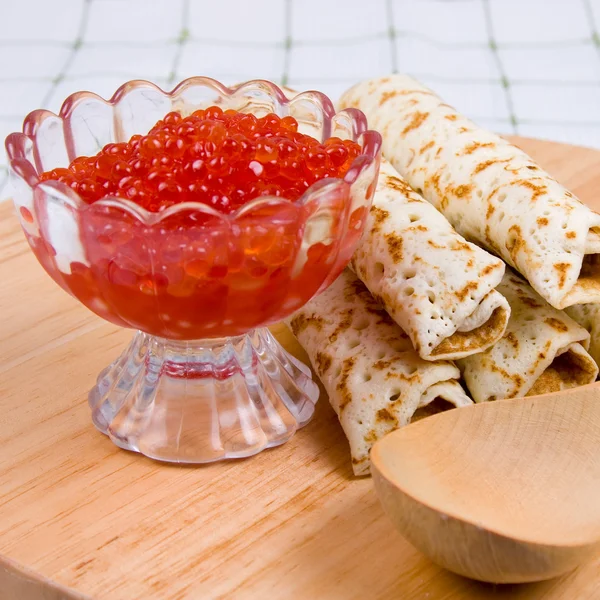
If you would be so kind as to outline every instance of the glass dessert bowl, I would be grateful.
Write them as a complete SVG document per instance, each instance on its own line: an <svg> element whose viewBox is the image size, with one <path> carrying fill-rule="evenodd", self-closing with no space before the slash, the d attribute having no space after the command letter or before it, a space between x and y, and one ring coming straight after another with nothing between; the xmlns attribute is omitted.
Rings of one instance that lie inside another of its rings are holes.
<svg viewBox="0 0 600 600"><path fill-rule="evenodd" d="M132 81L119 88L109 102L87 91L67 97L58 115L39 109L26 117L22 133L13 133L6 139L15 203L23 230L35 257L56 283L99 316L114 324L138 330L129 346L115 362L102 371L88 398L94 424L119 446L164 461L195 463L248 456L282 443L311 418L319 392L307 367L284 351L266 327L285 318L330 284L347 264L361 236L377 180L381 137L367 128L364 116L354 109L337 112L325 95L310 91L288 99L278 87L266 81L251 81L230 89L209 78L195 77L182 82L169 94L146 81ZM299 131L322 141L333 136L359 142L361 151L343 178L318 180L295 202L272 196L260 196L228 214L200 202L183 202L152 213L130 200L109 196L89 205L69 186L57 181L39 181L43 172L68 166L76 157L96 155L107 143L126 142L135 134L145 134L170 111L186 115L211 105L261 116L269 113L296 118Z"/></svg>

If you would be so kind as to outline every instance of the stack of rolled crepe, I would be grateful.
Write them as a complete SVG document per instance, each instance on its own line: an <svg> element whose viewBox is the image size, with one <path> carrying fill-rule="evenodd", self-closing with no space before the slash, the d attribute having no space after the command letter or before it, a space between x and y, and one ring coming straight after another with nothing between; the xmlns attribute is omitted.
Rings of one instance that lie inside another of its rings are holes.
<svg viewBox="0 0 600 600"><path fill-rule="evenodd" d="M369 125L382 133L384 160L364 235L350 265L356 277L347 270L331 287L296 314L290 323L325 387L350 442L355 474L367 474L370 445L388 431L449 406L464 406L472 402L458 383L458 367L471 398L477 402L552 392L595 381L599 369L588 351L592 332L592 352L600 359L600 216L581 203L516 147L466 120L425 87L405 76L392 76L359 84L342 96L341 107L357 107L367 114ZM524 279L505 266L504 261L520 272ZM571 305L585 301L585 307Z"/></svg>
<svg viewBox="0 0 600 600"><path fill-rule="evenodd" d="M536 293L522 278L508 271L498 289L508 300L511 307L511 314L507 328L502 338L495 344L486 350L457 361L467 387L475 402L527 396L553 392L592 383L598 375L598 367L587 351L590 343L590 334L563 311L554 308Z"/></svg>
<svg viewBox="0 0 600 600"><path fill-rule="evenodd" d="M456 232L443 215L410 188L388 162L383 158L375 195L362 240L351 262L352 268L374 296L409 336L418 354L425 360L456 359L485 350L501 337L506 327L510 310L507 302L496 289L505 271L504 263L477 246L468 242Z"/></svg>
<svg viewBox="0 0 600 600"><path fill-rule="evenodd" d="M395 75L360 83L346 92L340 100L341 107L359 107L366 115L370 126L383 135L383 154L410 184L417 191L442 212L459 233L487 248L519 271L536 291L554 307L563 308L574 304L600 302L600 215L583 204L518 148L496 135L482 129L458 113L434 93L408 76Z"/></svg>
<svg viewBox="0 0 600 600"><path fill-rule="evenodd" d="M421 359L413 348L409 338L373 298L365 287L349 270L345 270L334 283L321 294L314 298L292 317L288 324L310 358L314 369L321 380L350 443L353 469L356 475L369 474L369 451L374 442L387 433L410 422L419 415L419 410L429 407L428 412L434 412L430 404L437 400L443 400L455 406L464 406L472 403L458 382L460 375L459 369L449 361L428 362Z"/></svg>

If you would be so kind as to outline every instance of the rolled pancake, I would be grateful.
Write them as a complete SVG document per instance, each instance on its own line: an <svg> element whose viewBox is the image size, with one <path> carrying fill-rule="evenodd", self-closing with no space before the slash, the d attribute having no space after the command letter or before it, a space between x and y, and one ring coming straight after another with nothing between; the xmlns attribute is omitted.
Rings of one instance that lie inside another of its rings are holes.
<svg viewBox="0 0 600 600"><path fill-rule="evenodd" d="M362 240L350 265L372 294L383 306L396 323L407 333L420 357L426 360L455 359L485 350L504 334L510 311L507 301L494 288L501 282L505 269L504 262L461 237L439 211L410 188L388 161L382 160L378 184Z"/></svg>
<svg viewBox="0 0 600 600"><path fill-rule="evenodd" d="M294 334L309 356L314 369L321 380L350 444L353 470L356 475L368 475L370 466L369 453L374 442L389 432L410 423L418 414L419 408L435 412L431 405L442 400L454 406L473 404L457 381L460 376L458 368L450 361L429 362L422 360L415 351L407 335L392 320L353 273L346 269L333 284L287 321Z"/></svg>
<svg viewBox="0 0 600 600"><path fill-rule="evenodd" d="M357 107L366 114L369 124L383 135L383 154L414 188L444 214L460 234L494 252L523 274L537 292L557 309L576 304L600 301L600 215L581 203L575 196L545 172L524 152L500 137L479 127L458 113L430 90L408 76L394 75L360 83L346 92L340 102L342 107Z"/></svg>
<svg viewBox="0 0 600 600"><path fill-rule="evenodd" d="M600 366L600 304L595 303L576 305L566 308L565 312L573 319L590 333L590 343L588 351L596 364Z"/></svg>
<svg viewBox="0 0 600 600"><path fill-rule="evenodd" d="M511 315L504 335L497 343L484 352L461 359L458 363L468 390L475 401L479 402L554 392L591 383L596 379L598 367L587 352L590 338L589 333L565 313L552 307L516 274L507 271L498 289L507 299L511 307Z"/></svg>

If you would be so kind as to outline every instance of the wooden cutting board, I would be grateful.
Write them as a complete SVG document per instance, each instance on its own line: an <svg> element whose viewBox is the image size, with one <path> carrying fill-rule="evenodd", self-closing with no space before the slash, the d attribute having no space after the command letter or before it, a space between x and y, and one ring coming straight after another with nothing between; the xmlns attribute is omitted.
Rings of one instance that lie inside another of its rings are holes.
<svg viewBox="0 0 600 600"><path fill-rule="evenodd" d="M126 599L363 599L529 599L600 598L600 557L560 580L520 586L491 586L460 578L435 566L398 535L380 507L369 479L353 479L347 443L333 411L322 394L314 420L287 444L245 460L194 467L166 466L118 448L93 428L85 397L98 372L122 351L132 333L105 323L68 296L43 273L27 246L9 203L0 207L0 600L79 598ZM516 142L583 199L600 206L600 151L520 138ZM278 337L297 356L306 357L284 327L276 326Z"/></svg>

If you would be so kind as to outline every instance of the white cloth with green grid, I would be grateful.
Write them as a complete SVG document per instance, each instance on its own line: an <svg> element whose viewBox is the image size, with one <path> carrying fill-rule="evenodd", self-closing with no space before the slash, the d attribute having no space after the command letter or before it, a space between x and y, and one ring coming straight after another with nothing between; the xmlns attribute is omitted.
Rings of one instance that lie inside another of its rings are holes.
<svg viewBox="0 0 600 600"><path fill-rule="evenodd" d="M400 71L413 75L434 89L451 104L483 126L496 131L550 139L600 148L600 0L252 0L218 0L18 0L3 0L0 39L0 138L20 129L24 115L40 106L57 112L64 97L82 88L109 97L121 83L133 78L146 78L167 89L182 79L193 75L208 75L229 83L251 78L265 78L300 89L318 89L336 98L351 84L363 78ZM6 159L3 153L0 157L0 188L6 178Z"/></svg>

